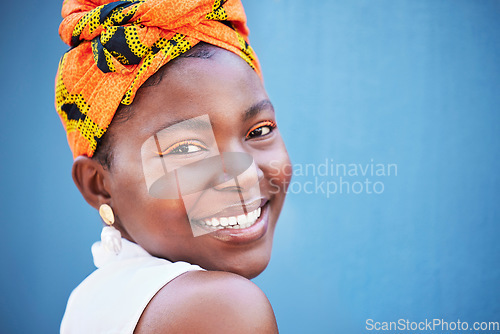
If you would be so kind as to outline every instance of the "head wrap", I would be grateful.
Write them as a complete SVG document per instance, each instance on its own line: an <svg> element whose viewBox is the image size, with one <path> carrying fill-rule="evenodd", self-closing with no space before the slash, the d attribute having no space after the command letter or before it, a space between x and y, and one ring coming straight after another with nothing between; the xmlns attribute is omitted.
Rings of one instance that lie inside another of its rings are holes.
<svg viewBox="0 0 500 334"><path fill-rule="evenodd" d="M61 59L56 78L56 108L66 130L69 144L74 157L85 155L92 157L102 137L106 131L120 103L127 105L131 104L139 87L163 65L190 49L200 41L206 42L233 52L240 56L260 75L260 70L257 58L248 43L248 31L244 10L240 0L128 0L111 2L107 0L65 0L62 9L63 21L60 26L59 33L63 41L72 47Z"/></svg>

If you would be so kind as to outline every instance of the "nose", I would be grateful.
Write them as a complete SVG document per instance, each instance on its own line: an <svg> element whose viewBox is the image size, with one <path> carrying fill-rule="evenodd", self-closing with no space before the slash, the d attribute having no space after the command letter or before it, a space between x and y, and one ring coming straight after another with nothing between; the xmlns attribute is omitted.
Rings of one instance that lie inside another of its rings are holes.
<svg viewBox="0 0 500 334"><path fill-rule="evenodd" d="M214 184L214 189L220 191L232 191L245 192L259 183L263 176L263 172L259 169L252 156L245 152L222 152L220 156L222 163L221 173L216 178Z"/></svg>

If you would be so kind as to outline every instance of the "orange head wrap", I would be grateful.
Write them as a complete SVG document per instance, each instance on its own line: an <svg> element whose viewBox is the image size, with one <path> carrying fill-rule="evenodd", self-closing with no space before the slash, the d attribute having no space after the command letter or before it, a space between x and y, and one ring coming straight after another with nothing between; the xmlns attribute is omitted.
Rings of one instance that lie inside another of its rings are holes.
<svg viewBox="0 0 500 334"><path fill-rule="evenodd" d="M139 87L163 65L188 50L201 41L215 45L235 53L242 57L260 75L258 60L248 43L248 29L246 25L246 17L240 0L128 0L112 2L108 0L64 0L62 14L64 19L59 28L59 33L63 41L72 47L61 59L56 79L56 107L67 133L68 141L74 157L85 155L92 157L102 137L106 131L120 103L130 105Z"/></svg>

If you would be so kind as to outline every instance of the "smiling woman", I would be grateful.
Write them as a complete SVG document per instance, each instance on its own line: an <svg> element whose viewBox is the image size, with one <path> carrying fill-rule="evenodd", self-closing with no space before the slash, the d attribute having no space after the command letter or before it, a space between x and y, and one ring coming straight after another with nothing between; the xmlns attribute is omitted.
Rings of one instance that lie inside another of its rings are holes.
<svg viewBox="0 0 500 334"><path fill-rule="evenodd" d="M273 311L265 295L249 279L258 276L270 261L274 230L284 201L290 176L288 155L276 124L275 112L263 86L256 58L246 40L247 31L240 1L183 1L144 1L120 1L90 8L76 1L66 1L62 12L70 14L61 25L64 37L65 24L72 22L70 44L74 46L63 58L59 68L56 105L68 133L68 139L74 155L73 179L86 201L99 211L106 224L100 242L94 243L92 250L97 270L76 288L71 295L61 327L63 333L99 333L103 332L136 333L274 333L278 331ZM143 35L127 31L131 27L138 29L152 22L151 11L159 16L177 15L176 20L190 22L174 31L153 27ZM137 40L128 54L116 35L123 28L125 38L120 41L129 44L128 34ZM143 46L143 59L136 59L137 65L130 65L130 60L137 56L136 42ZM273 182L285 185L277 193L272 186ZM205 24L199 27L209 38L193 27L195 22ZM151 31L157 31L157 39L151 38ZM87 33L91 43L81 38ZM184 44L175 55L173 49Z"/></svg>

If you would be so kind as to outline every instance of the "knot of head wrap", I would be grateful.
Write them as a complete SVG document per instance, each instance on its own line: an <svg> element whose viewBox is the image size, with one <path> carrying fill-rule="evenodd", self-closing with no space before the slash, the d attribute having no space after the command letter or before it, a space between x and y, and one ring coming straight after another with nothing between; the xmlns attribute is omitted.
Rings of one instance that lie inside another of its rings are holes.
<svg viewBox="0 0 500 334"><path fill-rule="evenodd" d="M67 132L68 142L74 157L81 155L92 156L120 104L130 105L139 87L163 65L185 52L201 41L226 49L240 56L260 75L260 67L256 56L248 43L248 29L246 25L246 17L240 0L127 0L111 2L104 0L65 0L62 9L63 21L60 26L59 33L63 41L72 47L61 59L56 78L56 109Z"/></svg>

